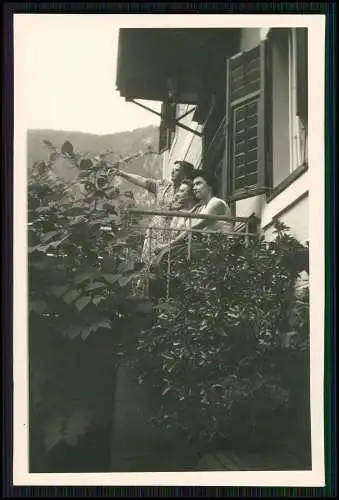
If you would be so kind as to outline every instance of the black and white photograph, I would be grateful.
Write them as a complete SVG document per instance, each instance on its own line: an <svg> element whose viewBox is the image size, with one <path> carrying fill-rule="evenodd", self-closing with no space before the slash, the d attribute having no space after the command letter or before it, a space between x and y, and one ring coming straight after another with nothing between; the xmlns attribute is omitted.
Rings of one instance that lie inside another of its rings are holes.
<svg viewBox="0 0 339 500"><path fill-rule="evenodd" d="M323 294L324 72L324 16L186 15L14 15L15 79L15 177L14 406L14 478L18 484L151 484L150 477L158 484L320 486L324 484L323 398Z"/></svg>

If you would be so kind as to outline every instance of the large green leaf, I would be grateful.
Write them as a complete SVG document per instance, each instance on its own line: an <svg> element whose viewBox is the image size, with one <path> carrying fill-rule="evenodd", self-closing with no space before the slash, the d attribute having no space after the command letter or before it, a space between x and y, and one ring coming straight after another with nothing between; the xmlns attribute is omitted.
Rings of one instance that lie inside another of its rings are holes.
<svg viewBox="0 0 339 500"><path fill-rule="evenodd" d="M75 305L79 312L81 311L91 302L92 298L89 296L83 296L75 302Z"/></svg>
<svg viewBox="0 0 339 500"><path fill-rule="evenodd" d="M83 215L79 215L75 217L71 220L69 225L71 226L75 226L75 225L80 223L86 221L86 217Z"/></svg>
<svg viewBox="0 0 339 500"><path fill-rule="evenodd" d="M73 145L68 141L67 141L62 145L61 150L61 151L63 154L67 154L69 155L73 154L74 150Z"/></svg>
<svg viewBox="0 0 339 500"><path fill-rule="evenodd" d="M86 170L90 169L93 165L93 164L92 160L87 158L88 159L82 159L80 162L79 167L84 170Z"/></svg>
<svg viewBox="0 0 339 500"><path fill-rule="evenodd" d="M50 243L46 245L37 245L33 247L31 247L32 251L37 251L41 252L46 253L49 248L50 248L51 244Z"/></svg>
<svg viewBox="0 0 339 500"><path fill-rule="evenodd" d="M97 321L89 325L82 329L81 334L82 339L84 340L92 333L96 331L100 328L110 329L112 326L111 320L107 319L102 319L104 320Z"/></svg>
<svg viewBox="0 0 339 500"><path fill-rule="evenodd" d="M80 336L83 329L83 325L81 324L68 324L64 329L63 331L66 336L72 340L73 340L77 337Z"/></svg>
<svg viewBox="0 0 339 500"><path fill-rule="evenodd" d="M118 281L120 286L123 287L127 285L131 280L133 276L124 276L120 277Z"/></svg>
<svg viewBox="0 0 339 500"><path fill-rule="evenodd" d="M113 284L118 281L121 276L121 274L103 274L103 276L102 276L108 283Z"/></svg>
<svg viewBox="0 0 339 500"><path fill-rule="evenodd" d="M90 326L86 326L81 332L81 338L84 340L96 329L92 327L94 326L92 325L88 325Z"/></svg>
<svg viewBox="0 0 339 500"><path fill-rule="evenodd" d="M98 276L98 272L96 271L91 271L93 272L83 273L78 274L74 277L73 282L76 284L80 284L86 281Z"/></svg>
<svg viewBox="0 0 339 500"><path fill-rule="evenodd" d="M41 241L45 243L57 235L60 234L60 231L56 230L52 231L50 231L46 233L42 236Z"/></svg>
<svg viewBox="0 0 339 500"><path fill-rule="evenodd" d="M106 297L102 295L98 295L94 297L92 301L94 305L98 305L101 302L106 299Z"/></svg>
<svg viewBox="0 0 339 500"><path fill-rule="evenodd" d="M70 235L68 234L66 235L61 239L51 243L50 246L54 246L52 247L56 248L62 244L60 243L62 243L69 238Z"/></svg>
<svg viewBox="0 0 339 500"><path fill-rule="evenodd" d="M106 285L102 283L98 282L94 282L92 283L91 283L85 287L85 291L92 291L105 287Z"/></svg>
<svg viewBox="0 0 339 500"><path fill-rule="evenodd" d="M61 297L67 290L69 287L69 285L61 285L57 286L51 286L49 289L49 290L53 295L57 297Z"/></svg>
<svg viewBox="0 0 339 500"><path fill-rule="evenodd" d="M69 304L75 301L81 294L82 293L81 290L75 289L71 289L64 295L63 300L68 304Z"/></svg>
<svg viewBox="0 0 339 500"><path fill-rule="evenodd" d="M57 160L57 159L59 156L57 152L52 152L49 156L49 162L52 163Z"/></svg>
<svg viewBox="0 0 339 500"><path fill-rule="evenodd" d="M98 324L98 327L103 328L110 329L112 327L112 323L111 320L107 319L105 319L101 320Z"/></svg>

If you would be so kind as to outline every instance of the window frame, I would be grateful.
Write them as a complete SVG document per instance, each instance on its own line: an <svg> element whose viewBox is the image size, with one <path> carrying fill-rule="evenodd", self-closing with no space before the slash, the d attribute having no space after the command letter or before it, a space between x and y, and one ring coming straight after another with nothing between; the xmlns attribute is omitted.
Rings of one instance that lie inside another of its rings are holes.
<svg viewBox="0 0 339 500"><path fill-rule="evenodd" d="M267 45L266 40L262 40L259 44L246 51L240 52L227 59L226 82L226 133L223 175L222 183L223 187L223 194L230 203L240 200L264 194L266 193L269 187L267 184L267 165L269 161L270 150L266 145L267 109L266 111L267 73L267 66L266 62L267 56ZM258 126L257 137L258 145L257 168L257 182L255 186L236 190L233 189L234 167L233 162L231 141L232 139L232 127L233 109L240 105L244 105L255 99L258 99ZM230 96L230 69L231 61L241 57L245 57L247 53L259 48L260 60L260 89L239 99L231 101Z"/></svg>
<svg viewBox="0 0 339 500"><path fill-rule="evenodd" d="M301 146L300 130L297 124L302 122L298 114L299 104L299 95L298 90L300 73L298 70L298 62L299 56L298 52L297 31L298 28L288 28L288 45L289 49L288 58L289 84L289 143L290 149L289 174L275 186L273 180L273 164L272 164L269 175L271 187L266 193L266 202L269 203L285 190L308 170L308 136L307 123L305 129L305 142L304 146L305 150L305 154L304 159L300 150ZM271 36L274 34L274 29L271 29L268 36L268 45L272 44ZM274 134L274 128L272 125L272 130ZM272 137L270 142L273 143ZM308 57L308 52L305 56ZM305 82L308 84L308 80Z"/></svg>
<svg viewBox="0 0 339 500"><path fill-rule="evenodd" d="M176 109L177 105L172 103L163 102L161 108L161 114L162 116L159 128L159 140L158 153L161 154L171 149L172 144L175 136L175 127ZM173 121L173 125L171 125Z"/></svg>

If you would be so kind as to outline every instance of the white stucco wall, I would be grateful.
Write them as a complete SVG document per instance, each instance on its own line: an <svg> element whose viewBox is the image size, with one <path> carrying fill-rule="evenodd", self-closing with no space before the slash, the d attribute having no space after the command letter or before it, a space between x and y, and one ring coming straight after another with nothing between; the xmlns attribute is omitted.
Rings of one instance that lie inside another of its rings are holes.
<svg viewBox="0 0 339 500"><path fill-rule="evenodd" d="M187 131L177 125L175 139L169 152L167 152L167 159L166 157L167 166L166 171L168 176L174 163L176 160L184 160L192 163L196 168L200 162L202 151L202 138L191 132ZM193 112L192 112L180 121L180 122L196 131L200 131L201 127L197 123L192 121ZM190 109L195 109L195 106L183 105L179 105L177 111L177 116L179 117L185 113Z"/></svg>
<svg viewBox="0 0 339 500"><path fill-rule="evenodd" d="M263 34L261 31L261 28L244 28L241 35L240 42L240 52L247 50L249 50L253 48L259 44L262 38Z"/></svg>
<svg viewBox="0 0 339 500"><path fill-rule="evenodd" d="M309 237L309 200L308 196L298 201L298 203L288 210L284 212L279 216L279 220L287 225L290 229L290 233L300 241L303 242L308 241ZM274 238L273 229L273 225L268 225L264 231L265 239L270 240Z"/></svg>
<svg viewBox="0 0 339 500"><path fill-rule="evenodd" d="M309 239L309 212L308 197L309 179L308 170L281 193L269 202L263 205L261 215L261 225L268 239L272 232L271 224L273 218L278 216L280 220L290 227L292 232L299 240L303 241Z"/></svg>

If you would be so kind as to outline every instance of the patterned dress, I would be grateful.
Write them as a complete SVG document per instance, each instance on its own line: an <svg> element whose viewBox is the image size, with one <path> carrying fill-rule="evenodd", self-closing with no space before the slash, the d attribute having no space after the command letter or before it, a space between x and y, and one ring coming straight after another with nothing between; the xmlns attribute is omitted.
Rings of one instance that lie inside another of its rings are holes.
<svg viewBox="0 0 339 500"><path fill-rule="evenodd" d="M152 221L147 229L144 242L142 254L142 261L146 264L150 263L154 256L154 249L159 246L169 242L170 238L170 234L169 227L170 229L171 217L153 216ZM156 209L163 210L171 210L175 195L173 182L169 180L160 180L156 182L156 189L155 193L156 199Z"/></svg>

